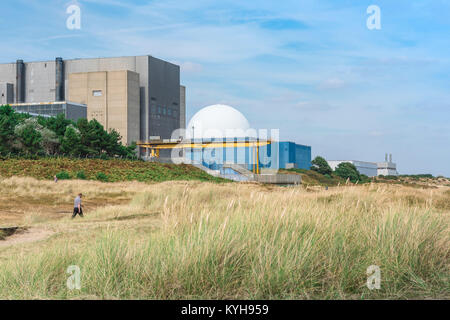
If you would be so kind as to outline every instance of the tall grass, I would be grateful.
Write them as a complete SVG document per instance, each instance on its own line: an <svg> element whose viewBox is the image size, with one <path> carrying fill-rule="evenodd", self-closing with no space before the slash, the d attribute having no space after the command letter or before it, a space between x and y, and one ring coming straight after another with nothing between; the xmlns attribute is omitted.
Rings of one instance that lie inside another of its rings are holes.
<svg viewBox="0 0 450 320"><path fill-rule="evenodd" d="M68 235L64 232L34 253L23 251L20 256L0 261L0 298L17 299L29 298L162 299L297 299L450 298L449 277L450 245L449 210L439 204L450 201L449 194L441 190L417 190L398 186L376 185L333 188L327 191L308 192L301 188L271 188L239 184L217 185L206 183L163 183L136 195L130 205L101 209L82 220L61 222L61 227L88 226L96 224L95 228ZM79 265L82 272L82 290L69 291L66 287L68 265ZM381 267L381 290L370 290L366 287L367 269L371 264ZM152 224L152 229L139 229L145 224Z"/></svg>

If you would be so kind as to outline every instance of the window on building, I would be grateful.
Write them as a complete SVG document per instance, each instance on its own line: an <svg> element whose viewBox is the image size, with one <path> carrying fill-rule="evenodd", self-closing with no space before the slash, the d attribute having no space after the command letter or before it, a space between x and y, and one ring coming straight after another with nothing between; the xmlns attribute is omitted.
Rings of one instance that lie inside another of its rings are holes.
<svg viewBox="0 0 450 320"><path fill-rule="evenodd" d="M167 111L166 113L166 107L163 107L163 115L166 115Z"/></svg>
<svg viewBox="0 0 450 320"><path fill-rule="evenodd" d="M93 90L92 93L94 97L98 97L102 96L102 90Z"/></svg>
<svg viewBox="0 0 450 320"><path fill-rule="evenodd" d="M168 108L167 112L169 116L172 116L172 109Z"/></svg>

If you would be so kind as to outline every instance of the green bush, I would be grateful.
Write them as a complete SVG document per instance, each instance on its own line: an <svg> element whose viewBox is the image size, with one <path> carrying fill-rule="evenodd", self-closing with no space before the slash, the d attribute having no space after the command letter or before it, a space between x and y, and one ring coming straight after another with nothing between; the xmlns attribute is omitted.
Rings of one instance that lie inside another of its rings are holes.
<svg viewBox="0 0 450 320"><path fill-rule="evenodd" d="M410 178L417 180L419 180L421 178L434 179L434 176L431 174L417 174L415 175L401 175L401 177L405 177Z"/></svg>
<svg viewBox="0 0 450 320"><path fill-rule="evenodd" d="M107 182L108 181L108 177L105 173L101 172L98 172L96 175L96 179L103 182Z"/></svg>
<svg viewBox="0 0 450 320"><path fill-rule="evenodd" d="M88 179L87 178L86 175L84 171L78 171L76 174L77 179L84 180Z"/></svg>
<svg viewBox="0 0 450 320"><path fill-rule="evenodd" d="M352 182L355 183L362 180L359 172L353 164L348 162L343 162L338 165L338 166L335 171L335 174L340 177L344 179L348 179Z"/></svg>
<svg viewBox="0 0 450 320"><path fill-rule="evenodd" d="M315 171L323 175L330 175L332 174L332 170L328 163L323 157L317 156L312 162L311 160L312 167L311 165L311 170Z"/></svg>
<svg viewBox="0 0 450 320"><path fill-rule="evenodd" d="M56 176L58 180L66 180L71 179L71 177L69 173L65 171L62 171L58 173L57 172Z"/></svg>

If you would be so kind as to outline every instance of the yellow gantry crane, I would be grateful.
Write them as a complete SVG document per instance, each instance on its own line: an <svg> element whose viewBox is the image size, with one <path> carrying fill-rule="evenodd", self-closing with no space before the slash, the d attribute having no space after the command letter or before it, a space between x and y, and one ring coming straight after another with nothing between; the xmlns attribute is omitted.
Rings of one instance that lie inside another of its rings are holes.
<svg viewBox="0 0 450 320"><path fill-rule="evenodd" d="M236 141L210 141L198 142L191 140L160 140L140 141L136 144L141 148L150 150L150 155L153 157L160 158L160 150L175 149L182 149L203 150L207 148L239 148L246 147L250 148L254 159L256 159L253 164L253 173L259 174L260 170L259 165L259 147L268 145L273 142L270 140L258 140Z"/></svg>

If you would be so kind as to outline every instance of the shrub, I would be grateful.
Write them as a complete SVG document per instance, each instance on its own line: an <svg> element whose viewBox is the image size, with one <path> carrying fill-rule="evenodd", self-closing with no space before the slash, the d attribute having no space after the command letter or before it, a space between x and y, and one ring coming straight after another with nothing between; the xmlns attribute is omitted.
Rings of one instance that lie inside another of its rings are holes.
<svg viewBox="0 0 450 320"><path fill-rule="evenodd" d="M364 174L361 174L360 177L360 181L363 183L367 183L371 181L371 178Z"/></svg>
<svg viewBox="0 0 450 320"><path fill-rule="evenodd" d="M76 174L77 179L84 180L88 179L87 178L86 175L84 171L78 171Z"/></svg>
<svg viewBox="0 0 450 320"><path fill-rule="evenodd" d="M69 173L65 171L62 171L58 173L57 172L56 176L58 180L66 180L71 179L71 177Z"/></svg>
<svg viewBox="0 0 450 320"><path fill-rule="evenodd" d="M331 175L332 171L332 170L328 163L323 157L318 156L310 163L312 164L311 169L323 175Z"/></svg>
<svg viewBox="0 0 450 320"><path fill-rule="evenodd" d="M98 172L96 175L96 179L103 182L107 182L108 181L108 177L105 173L101 172Z"/></svg>
<svg viewBox="0 0 450 320"><path fill-rule="evenodd" d="M351 182L355 183L362 180L360 174L356 168L352 163L346 162L344 162L339 164L335 171L336 175L344 179L350 179Z"/></svg>

